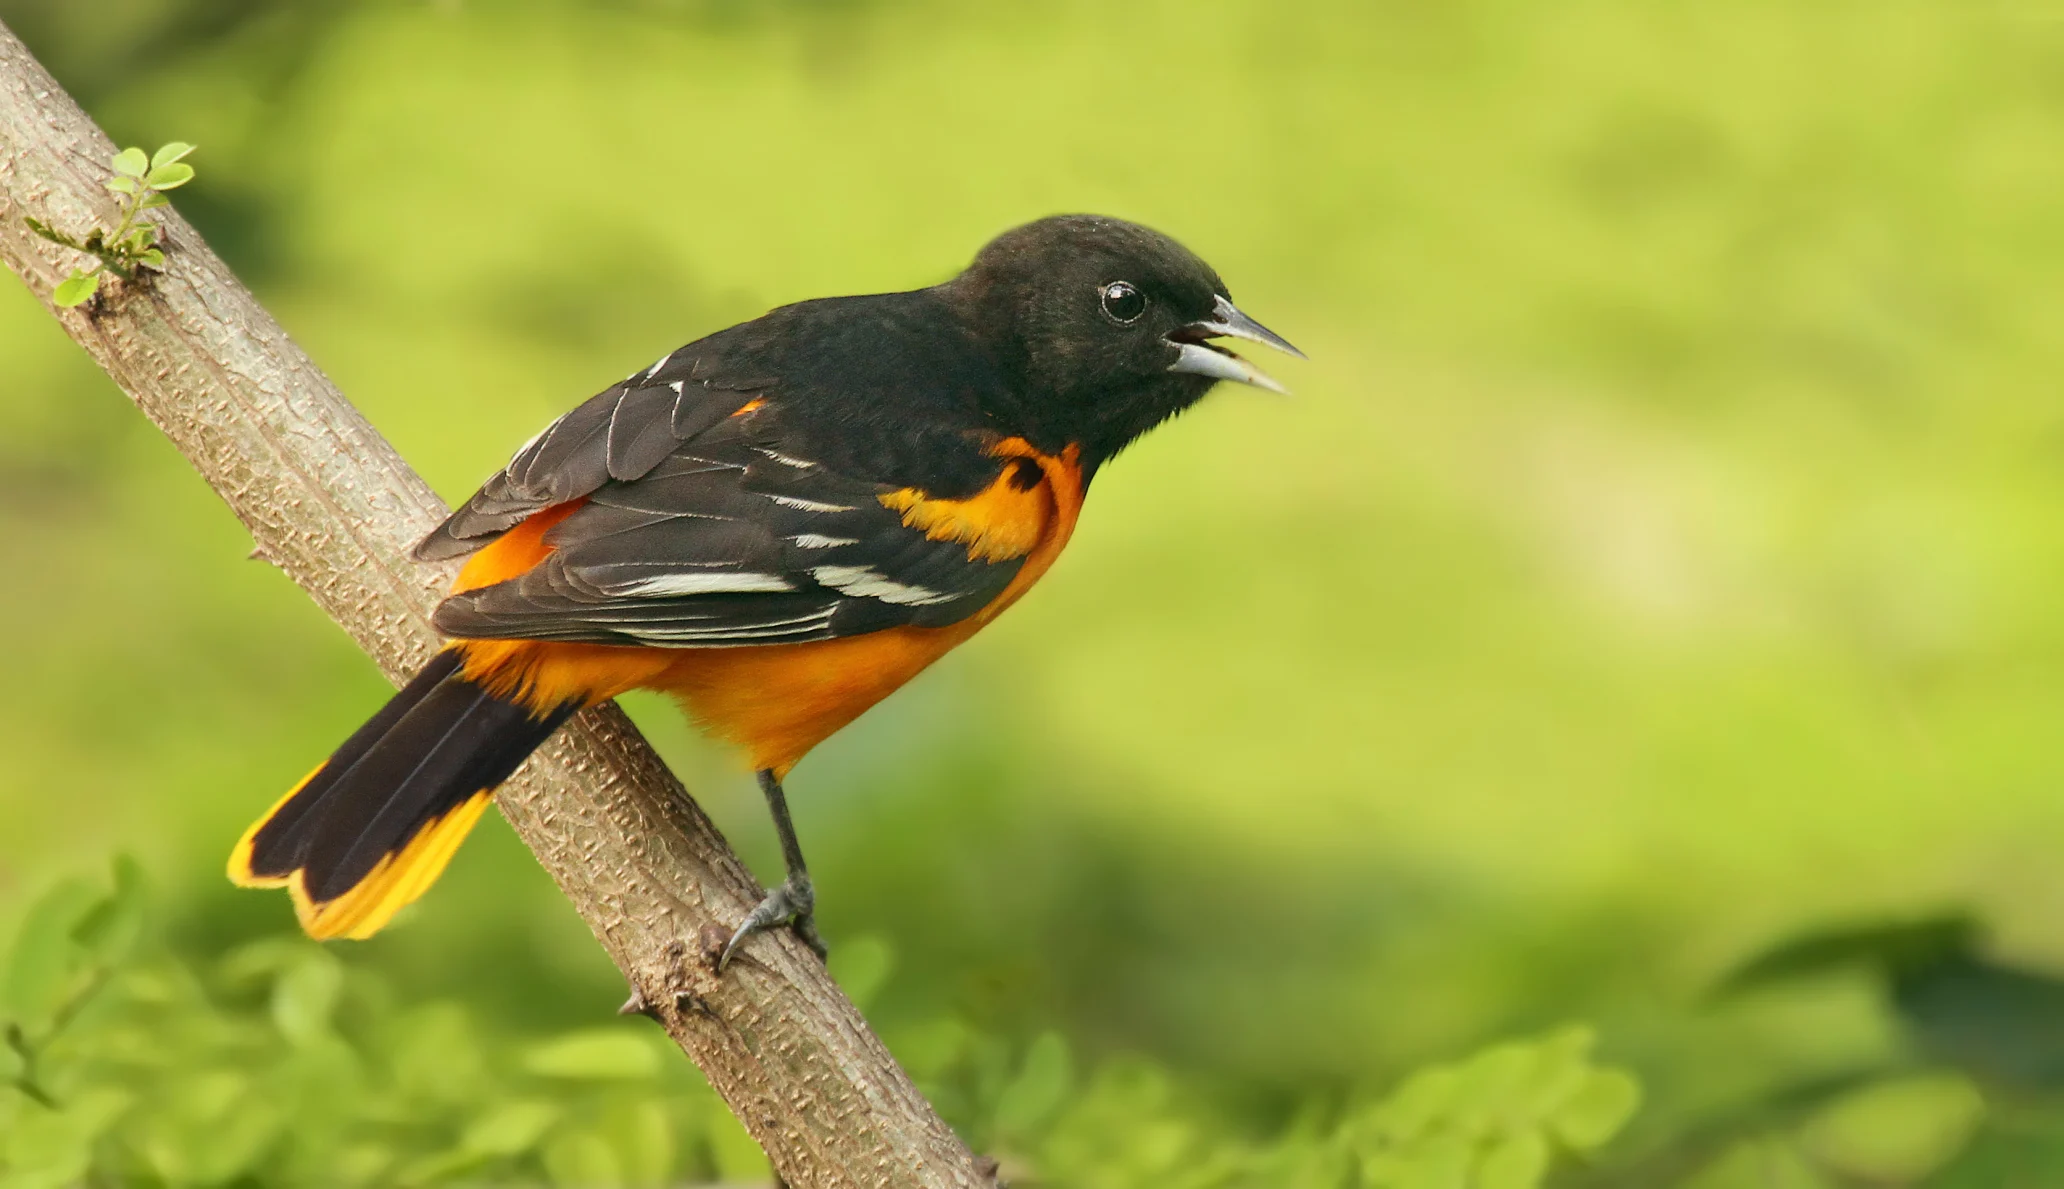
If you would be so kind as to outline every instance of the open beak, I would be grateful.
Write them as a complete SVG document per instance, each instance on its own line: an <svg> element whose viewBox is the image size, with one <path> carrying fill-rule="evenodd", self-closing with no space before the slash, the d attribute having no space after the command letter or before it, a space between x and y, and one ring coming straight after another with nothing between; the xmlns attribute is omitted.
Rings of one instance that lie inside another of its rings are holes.
<svg viewBox="0 0 2064 1189"><path fill-rule="evenodd" d="M1225 296L1217 296L1211 318L1181 327L1167 337L1179 350L1178 358L1167 370L1238 382L1286 394L1289 389L1232 351L1208 340L1216 338L1238 338L1262 344L1302 359L1307 358L1299 349L1237 309Z"/></svg>

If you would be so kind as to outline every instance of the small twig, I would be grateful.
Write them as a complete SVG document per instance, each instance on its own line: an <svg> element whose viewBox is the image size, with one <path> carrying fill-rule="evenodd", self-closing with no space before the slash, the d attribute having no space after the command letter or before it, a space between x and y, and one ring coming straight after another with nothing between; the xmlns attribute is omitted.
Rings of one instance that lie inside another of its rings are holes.
<svg viewBox="0 0 2064 1189"><path fill-rule="evenodd" d="M75 269L53 289L52 301L61 308L82 305L96 294L104 271L133 282L141 268L164 269L165 253L158 247L159 227L137 224L143 211L169 204L162 192L184 185L195 177L195 170L181 160L196 150L194 145L174 141L160 147L156 154L147 158L139 147L130 147L110 157L111 176L102 183L108 190L127 196L116 229L111 233L96 227L82 242L31 216L24 216L24 223L42 238L95 258L99 262L90 269Z"/></svg>
<svg viewBox="0 0 2064 1189"><path fill-rule="evenodd" d="M108 985L116 972L112 965L102 964L94 967L88 979L68 995L51 1014L48 1026L35 1041L31 1041L25 1028L18 1022L9 1021L5 1030L5 1042L21 1061L21 1072L9 1082L28 1097L51 1110L61 1109L58 1100L42 1087L37 1073L41 1052L60 1036L95 997Z"/></svg>
<svg viewBox="0 0 2064 1189"><path fill-rule="evenodd" d="M9 1083L31 1100L51 1111L61 1110L59 1102L40 1086L37 1076L38 1051L28 1043L25 1033L18 1023L8 1023L5 1038L9 1048L16 1053L21 1063L21 1071Z"/></svg>

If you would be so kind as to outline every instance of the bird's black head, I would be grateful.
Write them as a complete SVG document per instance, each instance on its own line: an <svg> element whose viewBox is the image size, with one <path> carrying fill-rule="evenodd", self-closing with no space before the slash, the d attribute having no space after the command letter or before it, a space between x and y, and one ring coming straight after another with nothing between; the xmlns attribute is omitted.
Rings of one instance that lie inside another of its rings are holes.
<svg viewBox="0 0 2064 1189"><path fill-rule="evenodd" d="M1283 391L1282 387L1251 364L1208 340L1221 337L1244 338L1299 355L1295 348L1237 310L1217 272L1174 240L1141 226L1101 216L1071 215L1047 218L1004 233L984 248L967 270L940 290L969 317L1021 383L1029 406L1019 412L1033 419L1044 438L1080 443L1091 466L1107 459L1149 429L1199 400L1221 378Z"/></svg>

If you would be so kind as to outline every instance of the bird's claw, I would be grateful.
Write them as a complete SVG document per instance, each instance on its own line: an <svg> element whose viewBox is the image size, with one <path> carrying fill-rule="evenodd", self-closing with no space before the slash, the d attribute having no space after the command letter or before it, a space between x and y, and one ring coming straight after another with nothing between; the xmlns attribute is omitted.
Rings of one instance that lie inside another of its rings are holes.
<svg viewBox="0 0 2064 1189"><path fill-rule="evenodd" d="M796 874L768 893L733 933L715 964L719 974L724 970L741 944L750 936L787 925L821 960L827 956L829 950L814 925L814 891L807 874Z"/></svg>

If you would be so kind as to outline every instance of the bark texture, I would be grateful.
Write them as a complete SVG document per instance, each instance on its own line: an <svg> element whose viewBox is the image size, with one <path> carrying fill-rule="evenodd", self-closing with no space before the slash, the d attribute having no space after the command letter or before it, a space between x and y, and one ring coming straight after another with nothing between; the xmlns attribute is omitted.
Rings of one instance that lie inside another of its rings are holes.
<svg viewBox="0 0 2064 1189"><path fill-rule="evenodd" d="M719 981L708 955L761 894L755 880L623 714L613 704L587 711L562 730L499 794L501 810L578 909L651 1013L703 1071L795 1189L859 1186L992 1186L812 955L786 931L755 939ZM246 523L260 552L302 587L399 683L439 647L427 615L452 572L409 562L406 551L446 513L445 505L346 400L171 207L160 209L168 271L135 284L104 283L102 298L82 309L50 311ZM117 223L117 198L103 188L114 146L5 27L0 25L0 257L44 301L80 256L32 234L22 220L30 214L75 237ZM254 814L272 796L253 789Z"/></svg>

